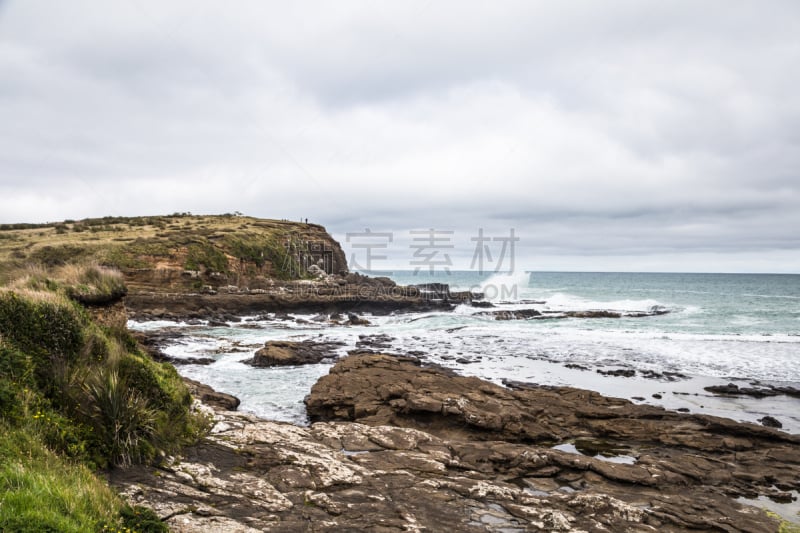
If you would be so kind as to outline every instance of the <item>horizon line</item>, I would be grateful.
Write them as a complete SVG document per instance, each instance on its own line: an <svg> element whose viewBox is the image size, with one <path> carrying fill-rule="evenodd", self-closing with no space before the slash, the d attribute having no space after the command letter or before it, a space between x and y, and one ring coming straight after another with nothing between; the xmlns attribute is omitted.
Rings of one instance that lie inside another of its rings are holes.
<svg viewBox="0 0 800 533"><path fill-rule="evenodd" d="M473 273L487 275L512 275L520 273L530 274L539 273L550 273L569 274L573 273L588 274L658 274L725 275L784 275L793 276L800 275L800 271L796 272L771 272L713 271L634 271L612 270L528 270L491 272L487 271L481 272L474 269L463 269L437 270L432 273L422 269L415 273L415 269L398 268L389 270L384 269L372 271L368 270L353 269L350 271L377 277L389 276L395 273L410 273L414 275L427 276L447 276L456 273Z"/></svg>

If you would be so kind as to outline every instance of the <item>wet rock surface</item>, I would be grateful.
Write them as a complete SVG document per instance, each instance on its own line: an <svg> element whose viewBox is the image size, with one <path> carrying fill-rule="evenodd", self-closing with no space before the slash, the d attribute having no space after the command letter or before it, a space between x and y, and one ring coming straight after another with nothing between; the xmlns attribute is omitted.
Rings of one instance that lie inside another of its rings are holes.
<svg viewBox="0 0 800 533"><path fill-rule="evenodd" d="M760 419L759 420L760 423L765 426L775 428L782 428L783 424L775 418L771 416L767 415Z"/></svg>
<svg viewBox="0 0 800 533"><path fill-rule="evenodd" d="M728 396L748 396L756 398L763 398L784 395L796 398L800 398L800 389L789 386L784 386L764 385L758 382L753 382L750 387L741 387L732 382L725 385L717 385L705 387L705 390L714 394Z"/></svg>
<svg viewBox="0 0 800 533"><path fill-rule="evenodd" d="M541 317L542 313L535 309L522 309L518 310L504 310L480 312L479 315L490 316L497 320L522 320Z"/></svg>
<svg viewBox="0 0 800 533"><path fill-rule="evenodd" d="M153 331L136 331L131 334L143 349L155 360L159 362L167 362L174 365L208 365L213 363L217 360L214 356L221 354L240 353L251 352L259 346L235 341L226 342L214 349L205 351L202 356L192 356L182 355L178 357L169 355L164 351L169 347L177 345L185 345L191 342L195 336L177 327L172 327Z"/></svg>
<svg viewBox="0 0 800 533"><path fill-rule="evenodd" d="M384 350L392 348L392 342L396 339L386 334L377 334L373 335L359 335L356 344L356 349L375 350Z"/></svg>

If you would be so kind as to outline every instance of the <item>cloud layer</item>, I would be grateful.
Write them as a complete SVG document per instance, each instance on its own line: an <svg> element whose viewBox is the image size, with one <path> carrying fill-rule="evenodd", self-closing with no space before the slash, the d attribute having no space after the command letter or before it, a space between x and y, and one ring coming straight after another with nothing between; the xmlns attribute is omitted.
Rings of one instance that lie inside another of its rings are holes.
<svg viewBox="0 0 800 533"><path fill-rule="evenodd" d="M800 100L795 95L800 78L800 5L790 0L762 5L750 2L505 2L481 5L442 1L383 3L346 1L333 4L241 2L227 8L216 2L74 2L0 1L0 222L55 220L88 216L240 211L257 216L313 220L324 224L339 237L368 228L395 232L396 264L408 257L409 229L449 229L461 236L453 256L471 258L470 238L480 226L500 236L513 227L521 238L518 252L527 268L800 271Z"/></svg>

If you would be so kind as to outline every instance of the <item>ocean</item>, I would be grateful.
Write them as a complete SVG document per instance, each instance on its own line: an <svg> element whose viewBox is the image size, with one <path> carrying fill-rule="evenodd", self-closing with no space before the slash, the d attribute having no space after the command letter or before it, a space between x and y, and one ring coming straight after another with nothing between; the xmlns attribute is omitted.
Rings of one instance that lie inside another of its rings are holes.
<svg viewBox="0 0 800 533"><path fill-rule="evenodd" d="M338 326L312 321L312 316L292 315L296 320L247 318L223 328L167 322L130 322L131 329L149 330L168 329L183 334L164 351L175 357L211 357L216 361L209 365L179 365L180 373L241 398L241 409L272 419L307 424L303 401L314 382L328 371L332 363L287 368L257 369L241 363L268 340L342 341L341 356L366 337L381 335L388 352L418 354L422 359L497 382L507 380L585 388L639 402L750 421L769 415L779 418L787 431L800 432L800 400L782 395L763 399L718 397L705 391L704 386L734 383L744 387L758 380L759 384L800 387L800 275L736 274L521 272L514 274L479 273L474 271L424 272L402 271L390 275L399 284L448 283L452 290L482 291L495 308L483 308L461 305L449 312L396 313L384 316L363 315L372 323L367 326ZM567 311L610 311L622 314L622 318L576 318L516 320L497 320L486 311L535 309L546 314Z"/></svg>

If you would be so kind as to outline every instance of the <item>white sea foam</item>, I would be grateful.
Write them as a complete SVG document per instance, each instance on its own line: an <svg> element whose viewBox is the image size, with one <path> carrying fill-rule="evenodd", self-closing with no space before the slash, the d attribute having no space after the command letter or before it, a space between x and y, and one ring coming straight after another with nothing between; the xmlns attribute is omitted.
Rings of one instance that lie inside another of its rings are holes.
<svg viewBox="0 0 800 533"><path fill-rule="evenodd" d="M483 292L485 299L491 301L513 301L521 299L523 294L527 294L530 276L531 275L523 271L517 271L512 273L498 273L493 275L481 284L480 290Z"/></svg>

